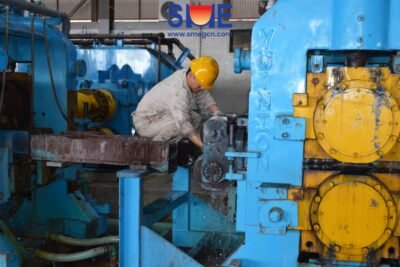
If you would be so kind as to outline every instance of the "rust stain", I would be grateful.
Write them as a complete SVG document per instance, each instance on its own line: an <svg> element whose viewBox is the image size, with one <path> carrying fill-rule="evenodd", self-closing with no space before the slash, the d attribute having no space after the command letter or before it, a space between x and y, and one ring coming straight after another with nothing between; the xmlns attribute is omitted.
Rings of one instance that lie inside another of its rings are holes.
<svg viewBox="0 0 400 267"><path fill-rule="evenodd" d="M170 152L175 153L174 149L170 150L170 144L162 142L155 142L142 138L127 136L113 136L101 135L97 133L87 133L72 132L62 135L31 135L31 157L35 160L81 163L107 164L112 165L168 165L170 157Z"/></svg>

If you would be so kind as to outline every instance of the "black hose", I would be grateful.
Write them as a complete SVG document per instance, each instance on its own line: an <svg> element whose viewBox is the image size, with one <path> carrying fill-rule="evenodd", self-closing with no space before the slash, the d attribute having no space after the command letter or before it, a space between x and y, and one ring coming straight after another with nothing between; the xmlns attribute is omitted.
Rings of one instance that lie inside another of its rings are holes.
<svg viewBox="0 0 400 267"><path fill-rule="evenodd" d="M62 21L63 26L62 27L62 31L67 37L70 31L70 21L68 16L66 13L57 11L57 10L50 9L46 7L31 3L28 2L24 0L12 0L12 5L13 9L22 10L26 10L33 13L51 17L59 17ZM10 6L10 0L0 0L0 4L4 4L5 5Z"/></svg>
<svg viewBox="0 0 400 267"><path fill-rule="evenodd" d="M49 73L53 95L55 99L57 107L63 118L68 122L68 119L66 115L63 111L61 106L59 100L56 90L54 80L51 64L49 51L47 35L46 30L46 21L44 18L43 23L43 33L45 48L46 52L46 56Z"/></svg>
<svg viewBox="0 0 400 267"><path fill-rule="evenodd" d="M5 52L8 57L9 34L9 16L10 10L9 12L10 6L10 0L8 0L7 3L8 3L8 7L6 7L6 23L5 42L4 46L5 48ZM2 83L0 97L0 114L1 114L3 106L5 91L6 79L7 67L6 65L6 69L3 71L2 76Z"/></svg>

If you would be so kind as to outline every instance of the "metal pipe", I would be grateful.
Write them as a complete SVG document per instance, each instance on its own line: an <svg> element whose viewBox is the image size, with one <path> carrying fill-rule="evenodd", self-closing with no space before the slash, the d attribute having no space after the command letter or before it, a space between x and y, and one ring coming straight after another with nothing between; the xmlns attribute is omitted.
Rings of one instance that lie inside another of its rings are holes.
<svg viewBox="0 0 400 267"><path fill-rule="evenodd" d="M81 0L72 10L68 15L69 19L70 18L85 4L87 0Z"/></svg>
<svg viewBox="0 0 400 267"><path fill-rule="evenodd" d="M128 41L124 41L124 45L149 45L153 43L149 40L126 40ZM86 39L79 40L75 39L70 41L75 45L88 46L92 46L93 44L93 40L84 40ZM111 40L103 40L98 44L110 46L114 46L115 45L115 41Z"/></svg>
<svg viewBox="0 0 400 267"><path fill-rule="evenodd" d="M158 38L158 82L162 81L161 80L161 38Z"/></svg>
<svg viewBox="0 0 400 267"><path fill-rule="evenodd" d="M4 43L5 48L5 52L8 58L9 35L9 26L10 8L8 7L6 7L6 21L5 40L5 45ZM4 100L5 88L7 71L7 67L6 67L2 74L2 82L0 96L0 115L2 112L3 104ZM7 0L7 2L8 4L9 0Z"/></svg>
<svg viewBox="0 0 400 267"><path fill-rule="evenodd" d="M5 0L0 0L0 4L10 6L14 9L21 10L25 10L33 13L51 17L59 17L62 21L63 26L62 27L62 32L66 35L68 35L70 30L70 21L68 16L66 13L55 10L25 1L26 0L11 0L13 1ZM13 2L11 4L11 6L9 2Z"/></svg>
<svg viewBox="0 0 400 267"><path fill-rule="evenodd" d="M183 51L185 48L185 46L181 43L179 39L173 38L169 39L166 39L176 45L177 47ZM189 52L188 57L190 60L196 59L195 58L192 53L190 53Z"/></svg>
<svg viewBox="0 0 400 267"><path fill-rule="evenodd" d="M31 19L31 69L32 87L32 91L35 92L35 19L36 15L34 13ZM34 108L33 99L32 97L30 102L31 108L30 113L33 118L34 111ZM31 129L33 126L31 120L30 127Z"/></svg>
<svg viewBox="0 0 400 267"><path fill-rule="evenodd" d="M143 34L120 34L122 35L116 34L83 34L85 35L79 34L73 34L69 35L69 39L152 39L156 40L159 38L165 38L165 34L163 33L159 33L155 34L151 33L145 33Z"/></svg>
<svg viewBox="0 0 400 267"><path fill-rule="evenodd" d="M186 48L179 39L175 38L165 38L165 33L152 34L154 33L146 33L144 34L131 34L127 35L109 34L73 34L69 35L69 38L73 43L80 44L79 42L83 40L96 39L108 39L112 40L116 39L145 39L161 41L161 45L165 45L169 46L172 44L176 45L183 52ZM191 60L195 59L192 53L188 53L188 58ZM134 44L132 40L132 43L127 43L130 41L125 41L126 44Z"/></svg>
<svg viewBox="0 0 400 267"><path fill-rule="evenodd" d="M65 254L54 253L46 251L40 250L35 250L35 255L39 258L49 261L56 262L74 262L88 259L93 258L97 256L105 254L112 250L112 246L101 246L103 247L98 247L88 250L80 252L75 253Z"/></svg>

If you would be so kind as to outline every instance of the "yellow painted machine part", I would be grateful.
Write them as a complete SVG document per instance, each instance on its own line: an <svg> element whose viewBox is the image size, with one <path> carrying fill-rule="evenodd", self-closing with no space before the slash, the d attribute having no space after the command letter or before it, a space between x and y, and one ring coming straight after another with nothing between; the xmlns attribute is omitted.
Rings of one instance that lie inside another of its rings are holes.
<svg viewBox="0 0 400 267"><path fill-rule="evenodd" d="M88 117L95 121L103 121L111 119L114 115L116 110L116 102L114 98L110 92L104 89L99 89L93 90L89 89L86 89L78 91L77 96L77 115L76 113L77 118L84 118L84 111L85 103L87 103L88 109Z"/></svg>
<svg viewBox="0 0 400 267"><path fill-rule="evenodd" d="M326 73L318 74L307 74L307 94L297 94L293 95L294 116L306 118L306 131L305 158L333 158L342 162L357 163L367 163L382 159L400 159L400 146L398 140L400 129L400 116L398 102L400 95L400 75L392 74L388 68L328 68ZM338 82L337 76L342 77Z"/></svg>
<svg viewBox="0 0 400 267"><path fill-rule="evenodd" d="M389 214L384 198L373 188L365 184L356 182L352 182L335 186L324 195L320 202L318 210L318 220L320 228L328 240L334 241L340 247L359 249L361 255L363 247L368 247L385 234L386 227L388 223L387 219ZM389 238L391 232L388 235Z"/></svg>
<svg viewBox="0 0 400 267"><path fill-rule="evenodd" d="M298 226L290 229L302 230L302 251L320 253L325 256L328 252L327 248L334 246L337 260L350 261L366 261L366 252L372 250L380 257L393 258L392 254L388 255L390 247L398 256L400 226L397 222L400 217L400 186L398 174L389 174L375 173L370 176L360 175L344 175L334 171L304 171L304 188L294 187L289 190L289 199L298 201ZM310 241L307 247L306 242Z"/></svg>
<svg viewBox="0 0 400 267"><path fill-rule="evenodd" d="M368 163L378 159L389 151L396 143L399 132L399 127L394 124L398 122L398 117L396 112L391 110L399 110L395 101L391 103L382 96L369 89L356 88L343 91L332 96L322 103L318 104L314 119L314 125L317 138L320 144L329 155L338 160L346 162Z"/></svg>

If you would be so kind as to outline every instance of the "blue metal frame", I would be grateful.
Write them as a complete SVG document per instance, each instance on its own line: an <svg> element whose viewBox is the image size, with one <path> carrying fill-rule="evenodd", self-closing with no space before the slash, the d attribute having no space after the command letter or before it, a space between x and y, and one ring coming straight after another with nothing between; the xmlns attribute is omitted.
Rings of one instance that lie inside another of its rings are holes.
<svg viewBox="0 0 400 267"><path fill-rule="evenodd" d="M234 224L209 205L199 198L189 193L190 187L189 170L180 166L173 175L172 192L145 207L142 206L142 177L147 173L139 170L125 170L118 173L120 181L120 266L167 266L171 264L175 266L203 266L193 258L214 237L209 233L228 233L232 238L230 246L236 245L242 240L234 236L235 229ZM172 212L172 244L154 232L150 228L153 224ZM189 247L191 248L186 254L177 247ZM158 257L153 257L156 251Z"/></svg>
<svg viewBox="0 0 400 267"><path fill-rule="evenodd" d="M400 37L397 32L400 27L400 18L397 14L400 9L400 1L394 0L371 1L367 0L329 0L323 1L305 0L300 3L292 0L280 0L257 21L252 32L251 69L252 73L249 106L248 150L258 152L260 156L249 158L245 180L238 181L237 230L245 232L245 243L226 263L236 258L243 266L296 266L299 253L300 231L282 231L288 223L296 225L297 219L297 209L294 202L270 193L280 189L287 193L287 186L302 186L302 170L305 133L305 119L293 118L292 97L294 93L306 93L307 65L311 66L310 72L321 72L326 63L317 53L311 59L311 63L306 61L308 51L326 51L361 50L390 51L400 49ZM245 62L238 52L236 59L236 70L240 71ZM266 186L270 189L264 192ZM280 219L277 226L276 219Z"/></svg>

